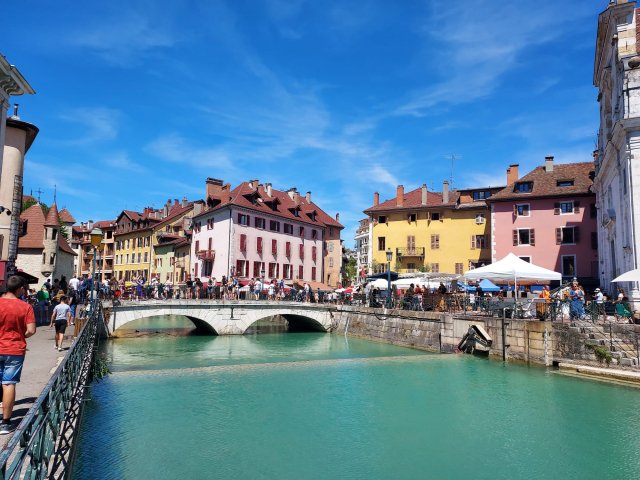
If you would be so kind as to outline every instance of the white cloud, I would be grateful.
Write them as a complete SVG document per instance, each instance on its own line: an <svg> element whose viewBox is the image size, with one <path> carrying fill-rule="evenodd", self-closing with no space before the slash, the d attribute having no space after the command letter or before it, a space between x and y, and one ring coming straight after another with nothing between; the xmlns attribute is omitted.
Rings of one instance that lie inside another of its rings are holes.
<svg viewBox="0 0 640 480"><path fill-rule="evenodd" d="M376 164L371 167L371 173L368 179L375 183L386 184L395 187L400 184L397 178L385 168L380 165Z"/></svg>
<svg viewBox="0 0 640 480"><path fill-rule="evenodd" d="M86 107L67 110L59 118L64 121L74 125L79 132L75 138L63 140L59 142L68 145L87 145L97 142L113 140L117 137L122 116L120 112L113 109L102 107Z"/></svg>
<svg viewBox="0 0 640 480"><path fill-rule="evenodd" d="M139 164L132 161L129 157L126 152L116 152L116 153L109 155L105 157L105 163L111 168L115 169L116 173L127 172L143 173L148 171L146 168Z"/></svg>
<svg viewBox="0 0 640 480"><path fill-rule="evenodd" d="M216 147L195 147L190 144L188 140L181 136L176 134L172 134L157 139L148 144L146 148L147 152L167 162L181 164L190 166L195 169L206 169L210 170L215 169L224 173L228 173L234 170L231 160L224 150Z"/></svg>

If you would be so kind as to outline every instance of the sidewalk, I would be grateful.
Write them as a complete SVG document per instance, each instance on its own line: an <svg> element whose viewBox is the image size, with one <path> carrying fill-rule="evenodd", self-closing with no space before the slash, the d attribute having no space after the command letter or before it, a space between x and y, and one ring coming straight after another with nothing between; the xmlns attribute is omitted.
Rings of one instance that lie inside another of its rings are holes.
<svg viewBox="0 0 640 480"><path fill-rule="evenodd" d="M619 381L640 386L640 372L613 368L597 367L582 364L566 363L559 363L558 367L561 371L585 377L599 378L605 380Z"/></svg>
<svg viewBox="0 0 640 480"><path fill-rule="evenodd" d="M54 347L54 340L55 330L46 326L39 326L35 334L27 340L27 350L20 383L16 386L16 402L13 412L12 421L20 422L50 379L52 374L64 357L73 339L69 332L73 333L73 327L68 327L63 346L64 352L58 352ZM5 447L12 435L0 435L0 447Z"/></svg>

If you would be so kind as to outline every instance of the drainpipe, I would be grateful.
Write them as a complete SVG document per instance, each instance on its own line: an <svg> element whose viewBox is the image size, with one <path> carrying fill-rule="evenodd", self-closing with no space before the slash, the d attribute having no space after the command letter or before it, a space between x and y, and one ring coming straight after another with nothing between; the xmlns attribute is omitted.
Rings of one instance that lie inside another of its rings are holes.
<svg viewBox="0 0 640 480"><path fill-rule="evenodd" d="M232 210L230 207L229 212L229 229L228 244L228 248L227 269L227 278L229 278L230 270L230 260L231 246L232 228L233 224L232 219Z"/></svg>

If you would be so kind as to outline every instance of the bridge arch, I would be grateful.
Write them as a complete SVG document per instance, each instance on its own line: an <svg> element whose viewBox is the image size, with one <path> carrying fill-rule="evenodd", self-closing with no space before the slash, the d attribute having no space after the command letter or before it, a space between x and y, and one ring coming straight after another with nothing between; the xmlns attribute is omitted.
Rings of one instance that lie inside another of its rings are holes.
<svg viewBox="0 0 640 480"><path fill-rule="evenodd" d="M172 315L180 316L189 320L195 328L195 334L200 335L218 335L218 333L212 325L206 321L192 315L176 313L172 313ZM155 317L164 316L152 311L145 314L146 312L139 316L135 316L135 318L130 318L123 322L119 322L115 330L110 329L112 333L124 330L132 330L136 323L140 322L140 321Z"/></svg>

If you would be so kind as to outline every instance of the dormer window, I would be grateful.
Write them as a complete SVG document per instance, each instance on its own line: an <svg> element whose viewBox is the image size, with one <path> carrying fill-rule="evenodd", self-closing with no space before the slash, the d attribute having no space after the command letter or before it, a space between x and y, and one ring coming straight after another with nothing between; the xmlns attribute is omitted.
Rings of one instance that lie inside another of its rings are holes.
<svg viewBox="0 0 640 480"><path fill-rule="evenodd" d="M378 218L378 223L386 223L387 221L387 217L384 215L380 215Z"/></svg>
<svg viewBox="0 0 640 480"><path fill-rule="evenodd" d="M415 213L411 213L409 214L408 215L408 222L416 222L417 220L417 214Z"/></svg>
<svg viewBox="0 0 640 480"><path fill-rule="evenodd" d="M533 189L533 182L517 182L514 187L514 192L517 193L531 193Z"/></svg>
<svg viewBox="0 0 640 480"><path fill-rule="evenodd" d="M472 193L472 197L473 201L480 201L488 198L492 195L490 191L475 191L473 192Z"/></svg>
<svg viewBox="0 0 640 480"><path fill-rule="evenodd" d="M567 187L574 186L574 180L558 180L557 183L557 187Z"/></svg>

